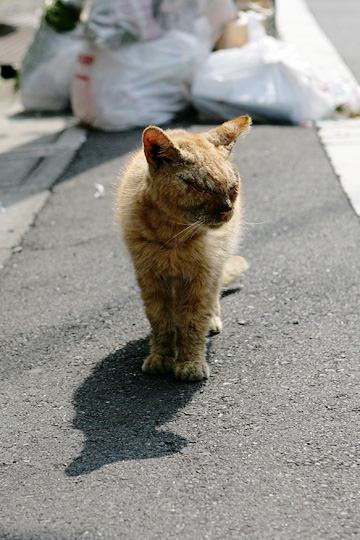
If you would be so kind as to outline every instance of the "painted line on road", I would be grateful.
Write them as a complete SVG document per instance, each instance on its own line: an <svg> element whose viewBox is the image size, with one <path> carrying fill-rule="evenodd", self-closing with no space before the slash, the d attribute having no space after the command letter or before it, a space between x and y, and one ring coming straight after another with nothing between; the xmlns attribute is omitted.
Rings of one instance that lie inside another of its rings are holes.
<svg viewBox="0 0 360 540"><path fill-rule="evenodd" d="M352 205L357 215L360 216L360 119L348 119L350 120L332 121L326 121L318 122L318 134L332 165L335 172L339 178L342 186Z"/></svg>
<svg viewBox="0 0 360 540"><path fill-rule="evenodd" d="M303 0L276 0L277 13L276 20L279 37L285 41L294 45L299 52L312 66L319 73L325 73L330 76L336 77L354 87L358 86L356 79L337 51L319 25ZM339 178L341 185L357 215L360 215L360 119L341 119L339 120L325 120L317 123L318 134L336 174Z"/></svg>
<svg viewBox="0 0 360 540"><path fill-rule="evenodd" d="M295 46L298 51L311 65L318 74L323 73L345 81L352 85L358 86L356 79L318 23L304 0L276 0L276 23L278 32L281 39Z"/></svg>

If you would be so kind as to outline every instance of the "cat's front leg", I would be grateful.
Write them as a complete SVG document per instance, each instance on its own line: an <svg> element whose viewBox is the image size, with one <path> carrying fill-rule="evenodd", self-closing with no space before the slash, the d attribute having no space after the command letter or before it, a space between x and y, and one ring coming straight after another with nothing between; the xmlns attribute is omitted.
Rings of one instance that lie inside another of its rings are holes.
<svg viewBox="0 0 360 540"><path fill-rule="evenodd" d="M138 280L140 286L146 314L151 326L152 331L150 341L150 352L144 361L142 367L143 372L151 374L157 374L173 372L176 355L176 332L172 309L172 295L171 284L153 276L148 276L142 275Z"/></svg>
<svg viewBox="0 0 360 540"><path fill-rule="evenodd" d="M220 295L220 291L216 294L216 298L213 305L212 313L210 318L209 329L211 334L217 334L221 332L223 327L221 317Z"/></svg>
<svg viewBox="0 0 360 540"><path fill-rule="evenodd" d="M179 299L176 309L176 313L178 333L178 355L175 366L175 375L177 379L188 381L200 381L209 377L209 367L206 361L205 356L206 337L208 332L210 320L212 315L214 303L216 299L217 287L213 291L204 290L204 285L202 281L193 282L181 290L178 295Z"/></svg>

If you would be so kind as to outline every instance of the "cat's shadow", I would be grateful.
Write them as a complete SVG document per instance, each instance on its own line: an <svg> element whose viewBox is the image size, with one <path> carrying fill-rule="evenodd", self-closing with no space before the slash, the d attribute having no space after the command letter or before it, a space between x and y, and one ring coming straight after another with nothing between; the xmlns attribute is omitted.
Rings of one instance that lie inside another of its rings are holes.
<svg viewBox="0 0 360 540"><path fill-rule="evenodd" d="M190 384L178 383L170 377L151 377L141 374L141 363L148 350L148 338L129 342L126 346L103 359L75 392L73 402L76 413L73 423L74 428L82 431L86 438L81 454L68 465L64 473L69 476L77 476L89 473L105 465L119 461L144 459L160 457L178 452L188 444L185 438L161 426L171 419L191 398L201 387L201 383Z"/></svg>

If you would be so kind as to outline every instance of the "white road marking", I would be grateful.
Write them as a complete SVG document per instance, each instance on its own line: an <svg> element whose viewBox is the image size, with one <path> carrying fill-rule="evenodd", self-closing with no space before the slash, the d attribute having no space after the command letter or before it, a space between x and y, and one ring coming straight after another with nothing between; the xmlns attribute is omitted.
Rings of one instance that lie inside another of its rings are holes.
<svg viewBox="0 0 360 540"><path fill-rule="evenodd" d="M311 13L303 0L276 0L277 16L277 28L281 39L294 45L304 58L308 60L317 72L340 78L351 86L358 86L358 83L350 70L322 30ZM340 119L317 122L319 136L335 172L338 176L343 189L348 197L356 213L360 216L360 119Z"/></svg>
<svg viewBox="0 0 360 540"><path fill-rule="evenodd" d="M356 213L360 216L360 119L348 119L350 120L332 121L324 121L318 123L318 133L335 172L339 177L341 184L353 207Z"/></svg>

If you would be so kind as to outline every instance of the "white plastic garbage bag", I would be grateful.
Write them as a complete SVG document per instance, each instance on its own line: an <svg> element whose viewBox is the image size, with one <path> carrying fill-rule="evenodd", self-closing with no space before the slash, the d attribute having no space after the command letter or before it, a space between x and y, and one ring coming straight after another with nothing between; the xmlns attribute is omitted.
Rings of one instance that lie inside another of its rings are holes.
<svg viewBox="0 0 360 540"><path fill-rule="evenodd" d="M76 59L84 43L81 27L71 32L57 32L43 21L22 63L20 74L20 94L23 105L26 110L60 111L66 109L70 103L70 90Z"/></svg>
<svg viewBox="0 0 360 540"><path fill-rule="evenodd" d="M167 29L176 28L185 31L194 33L201 41L208 40L211 49L223 30L225 25L236 18L237 12L233 0L160 0L158 10L157 17L163 28Z"/></svg>
<svg viewBox="0 0 360 540"><path fill-rule="evenodd" d="M90 41L101 47L116 49L120 46L140 41L144 41L158 38L167 31L175 29L194 34L202 40L208 40L211 48L225 24L237 16L233 0L97 0L91 1L86 24L86 35Z"/></svg>
<svg viewBox="0 0 360 540"><path fill-rule="evenodd" d="M316 76L291 46L265 34L259 22L254 18L249 28L250 42L242 47L217 51L211 54L194 79L192 87L192 101L201 112L218 119L225 119L244 111L258 118L292 122L296 124L308 121L315 121L331 116L336 106L335 100L327 85Z"/></svg>
<svg viewBox="0 0 360 540"><path fill-rule="evenodd" d="M190 84L196 71L207 56L208 51L195 36L176 30L172 30L155 40L137 43L114 50L103 49L89 44L78 58L72 89L72 105L74 113L79 119L90 125L107 130L121 130L153 123L162 124L167 122L189 102Z"/></svg>
<svg viewBox="0 0 360 540"><path fill-rule="evenodd" d="M90 5L89 15L86 24L86 34L89 40L100 46L106 46L106 48L117 48L122 45L131 43L137 41L143 41L160 37L162 30L160 25L157 21L153 9L153 0L93 0Z"/></svg>

